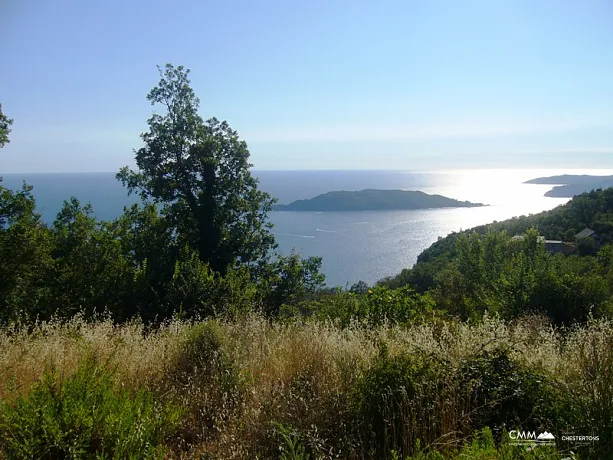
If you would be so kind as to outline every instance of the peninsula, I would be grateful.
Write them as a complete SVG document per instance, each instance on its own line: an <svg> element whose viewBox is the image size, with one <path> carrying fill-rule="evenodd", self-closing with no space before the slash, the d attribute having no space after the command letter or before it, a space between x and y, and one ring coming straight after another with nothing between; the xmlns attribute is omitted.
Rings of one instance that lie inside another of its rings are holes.
<svg viewBox="0 0 613 460"><path fill-rule="evenodd" d="M359 211L382 210L410 210L434 208L467 207L475 207L486 206L483 204L457 200L439 195L432 195L419 191L388 190L367 189L359 191L334 191L319 195L310 199L298 200L286 205L282 204L273 206L273 211Z"/></svg>
<svg viewBox="0 0 613 460"><path fill-rule="evenodd" d="M595 189L613 187L613 176L570 175L569 174L537 178L524 182L527 184L548 184L555 185L552 189L546 192L544 196L548 197L569 198Z"/></svg>

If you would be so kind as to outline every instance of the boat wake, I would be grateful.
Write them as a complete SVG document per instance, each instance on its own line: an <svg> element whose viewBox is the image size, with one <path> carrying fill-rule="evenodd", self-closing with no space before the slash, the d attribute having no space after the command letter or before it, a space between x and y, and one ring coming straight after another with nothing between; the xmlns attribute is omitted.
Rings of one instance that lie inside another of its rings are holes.
<svg viewBox="0 0 613 460"><path fill-rule="evenodd" d="M281 233L273 232L273 234L281 236L288 236L302 238L314 239L315 237L316 236L306 235L297 234L285 233Z"/></svg>

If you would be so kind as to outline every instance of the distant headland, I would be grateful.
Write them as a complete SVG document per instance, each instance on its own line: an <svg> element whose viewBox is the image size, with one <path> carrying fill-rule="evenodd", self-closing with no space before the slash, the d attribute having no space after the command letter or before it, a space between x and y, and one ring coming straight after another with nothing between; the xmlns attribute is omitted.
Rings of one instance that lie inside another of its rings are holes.
<svg viewBox="0 0 613 460"><path fill-rule="evenodd" d="M570 175L561 175L537 178L529 180L523 183L530 184L550 184L555 186L543 195L547 197L569 198L595 189L613 187L613 176Z"/></svg>
<svg viewBox="0 0 613 460"><path fill-rule="evenodd" d="M461 201L439 195L432 195L419 191L389 190L366 189L359 191L334 191L319 195L311 199L297 200L289 204L273 205L273 211L361 211L384 210L411 210L435 208L468 207L474 207L487 206L481 203L474 203L467 201Z"/></svg>

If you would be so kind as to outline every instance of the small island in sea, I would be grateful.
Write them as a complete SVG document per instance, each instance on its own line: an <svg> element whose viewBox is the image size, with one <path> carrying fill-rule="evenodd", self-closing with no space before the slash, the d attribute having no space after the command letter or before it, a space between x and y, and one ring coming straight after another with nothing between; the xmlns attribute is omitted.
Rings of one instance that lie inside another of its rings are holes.
<svg viewBox="0 0 613 460"><path fill-rule="evenodd" d="M272 206L274 211L361 211L384 210L411 210L435 208L468 207L474 207L487 206L481 203L474 203L467 201L461 201L439 195L432 195L419 191L389 190L366 189L359 191L334 191L319 195L309 199L297 200L289 204L281 204Z"/></svg>
<svg viewBox="0 0 613 460"><path fill-rule="evenodd" d="M569 198L595 189L613 187L613 176L570 175L566 174L553 176L536 178L523 182L526 184L550 184L555 186L544 194L545 197Z"/></svg>

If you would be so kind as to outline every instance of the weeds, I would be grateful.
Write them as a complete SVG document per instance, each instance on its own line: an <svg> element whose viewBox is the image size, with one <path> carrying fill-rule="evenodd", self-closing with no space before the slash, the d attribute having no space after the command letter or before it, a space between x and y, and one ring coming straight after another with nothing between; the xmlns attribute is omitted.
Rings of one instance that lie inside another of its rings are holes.
<svg viewBox="0 0 613 460"><path fill-rule="evenodd" d="M0 445L8 458L23 459L38 458L42 459L81 458L94 454L100 458L163 458L165 441L176 431L182 413L176 406L158 403L151 393L143 390L134 393L113 383L113 371L104 365L99 366L93 358L88 358L72 375L66 378L56 369L48 369L33 387L27 396L21 395L11 402L3 403L0 415Z"/></svg>
<svg viewBox="0 0 613 460"><path fill-rule="evenodd" d="M106 320L89 323L76 319L68 323L44 323L29 331L17 327L0 333L0 399L3 408L0 458L25 458L31 454L51 458L60 445L67 456L125 445L125 459L138 449L140 457L164 451L179 458L279 458L281 445L288 458L410 458L519 458L514 446L505 446L508 429L548 430L556 435L558 453L549 452L542 446L522 458L572 458L607 458L613 430L613 325L605 320L593 320L584 326L566 330L553 329L538 317L509 322L486 316L479 324L449 321L423 322L411 326L341 327L326 321L273 322L253 313L233 319L194 324L176 320L149 332L138 322L117 326ZM561 442L561 434L598 435L600 441L581 446ZM100 422L103 412L108 424ZM135 426L140 435L130 434ZM96 355L96 367L89 361Z"/></svg>

